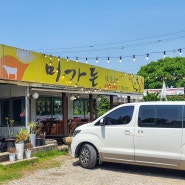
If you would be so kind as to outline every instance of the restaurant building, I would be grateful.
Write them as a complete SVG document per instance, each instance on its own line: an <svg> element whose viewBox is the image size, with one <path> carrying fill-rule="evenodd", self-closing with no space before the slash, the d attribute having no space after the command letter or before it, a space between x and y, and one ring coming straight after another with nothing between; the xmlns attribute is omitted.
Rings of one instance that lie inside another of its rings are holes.
<svg viewBox="0 0 185 185"><path fill-rule="evenodd" d="M94 107L98 98L102 94L110 97L110 107L113 108L115 99L122 97L126 97L128 103L130 101L130 97L138 97L143 96L144 86L144 81L143 77L91 65L58 57L4 45L0 45L0 127L0 138L8 136L7 123L7 118L14 120L13 132L15 132L22 127L27 127L30 121L37 121L42 122L46 130L46 134L54 135L59 134L66 136L69 134L68 123L71 120L82 123L86 123L95 119Z"/></svg>

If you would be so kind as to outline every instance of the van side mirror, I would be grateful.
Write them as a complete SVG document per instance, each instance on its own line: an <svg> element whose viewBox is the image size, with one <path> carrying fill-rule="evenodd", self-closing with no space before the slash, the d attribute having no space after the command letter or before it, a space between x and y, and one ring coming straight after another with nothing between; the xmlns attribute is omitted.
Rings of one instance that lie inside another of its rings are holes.
<svg viewBox="0 0 185 185"><path fill-rule="evenodd" d="M100 121L100 126L105 126L105 121L103 117Z"/></svg>

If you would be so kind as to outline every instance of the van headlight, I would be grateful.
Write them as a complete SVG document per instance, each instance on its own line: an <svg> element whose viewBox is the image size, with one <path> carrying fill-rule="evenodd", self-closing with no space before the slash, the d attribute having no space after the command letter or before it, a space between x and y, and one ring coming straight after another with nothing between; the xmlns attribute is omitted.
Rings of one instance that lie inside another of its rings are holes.
<svg viewBox="0 0 185 185"><path fill-rule="evenodd" d="M73 137L74 137L79 133L82 131L80 130L75 130L73 133Z"/></svg>

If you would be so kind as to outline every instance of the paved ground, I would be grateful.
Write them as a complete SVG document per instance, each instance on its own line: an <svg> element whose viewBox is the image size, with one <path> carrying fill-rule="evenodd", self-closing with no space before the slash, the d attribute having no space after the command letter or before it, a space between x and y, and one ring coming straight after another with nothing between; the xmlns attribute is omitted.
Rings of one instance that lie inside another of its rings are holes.
<svg viewBox="0 0 185 185"><path fill-rule="evenodd" d="M91 170L84 169L80 167L77 159L73 159L70 157L63 162L62 162L60 167L49 169L44 170L40 170L28 176L18 180L11 181L8 185L33 185L31 184L44 185L50 184L57 185L185 185L185 171L179 171L162 169L145 167L128 165L108 163L105 163L101 165L98 165L95 169Z"/></svg>

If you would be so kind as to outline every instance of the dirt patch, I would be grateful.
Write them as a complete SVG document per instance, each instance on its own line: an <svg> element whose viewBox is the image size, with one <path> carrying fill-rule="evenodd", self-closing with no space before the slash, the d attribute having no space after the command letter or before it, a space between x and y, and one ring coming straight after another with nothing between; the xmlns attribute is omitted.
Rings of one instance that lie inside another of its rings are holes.
<svg viewBox="0 0 185 185"><path fill-rule="evenodd" d="M60 166L67 160L69 160L73 158L69 155L61 155L63 156L58 156L52 159L39 163L40 162L36 163L38 162L31 164L33 165L29 167L31 168L21 170L21 173L23 176L24 177L31 174L40 169L47 169Z"/></svg>

